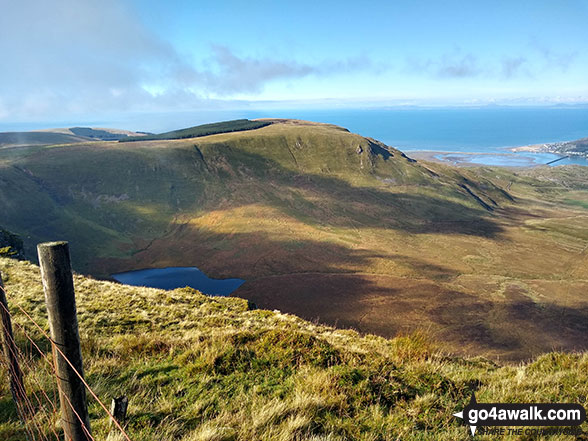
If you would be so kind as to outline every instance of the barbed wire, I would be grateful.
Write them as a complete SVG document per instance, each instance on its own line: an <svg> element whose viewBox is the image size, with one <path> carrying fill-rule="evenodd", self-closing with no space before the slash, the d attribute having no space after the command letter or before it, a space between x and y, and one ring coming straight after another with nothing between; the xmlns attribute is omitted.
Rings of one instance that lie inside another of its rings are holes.
<svg viewBox="0 0 588 441"><path fill-rule="evenodd" d="M53 391L53 400L35 376L42 367L34 366L30 356L26 355L18 346L14 338L4 331L3 335L11 340L8 346L12 356L25 367L27 372L26 379L36 386L30 390L30 398L27 394L23 383L16 385L19 389L15 391L18 395L15 399L17 411L21 417L27 437L32 441L43 440L49 441L45 432L49 430L57 441L61 438L55 429L55 420L59 414L58 409L59 405L55 401L55 387ZM125 430L68 358L37 321L19 304L14 305L51 345L54 357L57 353L62 357L90 394L96 401L126 441L132 441ZM31 345L31 352L35 352L40 356L39 363L44 366L50 368L49 374L53 379L52 385L57 387L59 397L62 399L61 406L65 405L69 407L80 423L83 431L88 441L95 441L85 422L68 398L66 394L61 393L55 365L55 360L50 358L25 328L21 323L14 322L15 326L18 330ZM12 375L10 363L0 359L1 362ZM0 307L11 317L10 310L0 301ZM0 283L0 290L8 297L5 289ZM36 407L31 397L37 402ZM45 408L48 403L49 411ZM40 421L35 420L36 415Z"/></svg>
<svg viewBox="0 0 588 441"><path fill-rule="evenodd" d="M54 399L51 399L35 375L39 369L31 359L30 355L25 354L22 350L18 348L15 338L5 331L3 337L8 339L8 343L5 347L13 358L18 361L18 368L7 361L4 363L11 378L18 376L18 381L11 382L11 388L16 388L13 392L18 415L22 422L27 433L27 438L31 440L48 440L43 428L43 424L52 431L56 437L55 439L60 439L51 421L54 415L57 415L57 407L55 406ZM26 388L24 382L25 378L34 384L35 388L30 388L30 393L26 394ZM23 335L28 336L21 324L15 323L15 325ZM51 407L52 411L49 413L45 411L45 403L49 403ZM21 368L24 368L30 374L25 377ZM4 311L9 312L1 301L0 306ZM45 401L40 397L37 391L41 393ZM34 397L36 404L32 401Z"/></svg>

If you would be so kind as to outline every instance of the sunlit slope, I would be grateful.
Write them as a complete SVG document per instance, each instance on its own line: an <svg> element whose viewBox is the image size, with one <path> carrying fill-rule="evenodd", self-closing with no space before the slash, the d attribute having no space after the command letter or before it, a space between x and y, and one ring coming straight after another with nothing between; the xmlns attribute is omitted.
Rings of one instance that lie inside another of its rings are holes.
<svg viewBox="0 0 588 441"><path fill-rule="evenodd" d="M294 121L276 121L269 126L251 131L172 141L100 142L24 150L18 155L0 155L0 202L5 209L0 216L0 225L22 236L29 256L35 257L34 245L42 240L69 239L76 269L99 276L130 269L167 266L197 266L213 277L241 277L248 281L234 294L247 297L263 307L281 309L306 318L388 336L424 327L454 351L523 358L556 348L585 350L588 325L586 248L588 244L588 218L585 168L556 168L532 173L491 168L463 169L411 161L400 152L335 126Z"/></svg>

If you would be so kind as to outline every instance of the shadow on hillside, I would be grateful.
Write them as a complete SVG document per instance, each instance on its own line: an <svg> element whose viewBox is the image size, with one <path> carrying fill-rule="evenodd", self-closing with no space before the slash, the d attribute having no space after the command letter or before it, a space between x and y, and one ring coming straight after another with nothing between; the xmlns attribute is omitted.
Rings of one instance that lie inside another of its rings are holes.
<svg viewBox="0 0 588 441"><path fill-rule="evenodd" d="M163 234L166 225L179 213L198 213L255 204L266 204L308 225L322 227L330 227L394 229L412 234L460 234L493 238L503 230L495 218L462 186L467 184L468 188L492 206L491 198L483 195L489 190L474 182L446 176L434 176L427 170L396 156L387 160L378 159L380 181L360 168L359 161L348 160L341 166L356 178L360 177L377 186L363 187L355 186L334 175L307 172L286 167L265 156L229 146L220 145L203 151L188 147L157 150L158 155L135 149L121 151L119 147L108 149L87 146L77 147L26 157L18 165L1 171L0 178L8 177L11 197L5 225L28 239L25 244L30 256L35 257L36 242L66 239L76 243L72 251L82 263L79 268L91 268L86 261L102 249L112 252L111 244L125 238L142 238L148 241ZM493 194L493 198L500 202L500 198Z"/></svg>
<svg viewBox="0 0 588 441"><path fill-rule="evenodd" d="M307 173L303 171L296 173L260 155L241 152L230 164L231 178L218 183L230 193L229 204L266 203L307 224L323 226L390 228L414 234L434 233L445 234L463 234L493 238L503 230L473 194L483 192L474 182L466 181L473 191L464 190L463 183L448 178L443 182L431 177L428 171L412 164L408 165L418 171L418 176L397 178L398 184L382 184L378 187L357 187L336 176ZM207 173L226 171L227 162L216 164L214 160L207 160ZM251 182L251 175L257 175L258 181ZM396 186L406 190L397 191Z"/></svg>
<svg viewBox="0 0 588 441"><path fill-rule="evenodd" d="M449 351L463 354L484 355L512 361L522 360L554 349L575 350L588 350L585 336L588 332L588 304L580 304L575 308L548 303L535 303L522 292L508 288L504 300L492 300L443 286L443 282L457 276L456 270L417 257L352 248L340 244L309 240L297 240L294 247L289 237L273 239L263 232L221 234L187 225L178 225L175 234L153 243L152 247L137 256L130 269L167 266L197 266L213 277L241 277L247 280L233 295L249 299L264 309L278 309L312 321L389 337L424 328ZM385 274L366 273L375 259L383 259L413 270L417 277L400 277L392 270ZM118 266L123 262L113 262Z"/></svg>
<svg viewBox="0 0 588 441"><path fill-rule="evenodd" d="M578 351L588 350L588 341L584 338L588 331L588 302L574 308L548 303L537 304L522 296L510 296L505 302L494 302L459 291L449 290L428 281L372 275L332 274L298 274L259 279L245 284L234 294L252 301L260 307L295 314L309 320L342 328L351 328L365 334L375 334L388 337L409 333L419 329L424 330L451 352L468 355L483 355L510 361L521 361L552 350Z"/></svg>
<svg viewBox="0 0 588 441"><path fill-rule="evenodd" d="M355 186L336 176L293 171L263 156L229 148L227 152L217 145L217 152L205 151L206 155L195 149L191 157L194 164L190 178L164 170L142 177L156 182L158 173L164 174L170 194L183 195L181 204L173 209L180 217L170 217L169 229L156 240L126 231L135 243L121 244L122 253L147 254L152 258L132 257L133 267L159 267L168 263L187 264L185 257L196 253L189 250L195 245L202 255L212 257L203 264L200 258L197 266L212 269L215 274L231 272L230 276L249 277L252 273L259 274L259 264L267 267L261 274L278 274L293 271L291 253L273 252L289 245L273 239L279 231L271 231L272 235L264 234L262 223L256 225L255 214L248 214L246 230L255 232L239 233L240 224L230 227L238 232L217 236L210 231L189 231L191 227L181 223L181 217L190 217L190 213L225 212L241 207L267 206L304 224L317 228L346 228L348 237L364 228L376 229L384 235L391 231L413 234L451 234L493 238L503 231L498 219L480 206L476 207L477 201L463 189L457 179L433 177L424 169L396 158L400 172L407 173L402 167L411 167L411 173L420 176L398 179L398 184L383 184L372 178L380 187L365 187ZM369 256L345 246L301 240L294 234L289 234L286 224L283 239L302 243L295 257L297 262L312 261L312 267L324 271L343 266L349 271L359 271L371 258L399 259L399 256ZM130 204L118 204L114 209L127 211L115 218L142 220L132 224L148 230L150 219L146 217L140 201L130 200ZM169 213L171 206L149 200L148 205L153 213ZM226 241L233 250L223 254L212 243ZM94 274L103 275L114 267L98 268L90 264ZM479 193L476 184L468 180L469 187ZM121 262L121 271L130 267ZM86 184L86 194L92 186ZM254 262L248 258L255 255ZM235 263L226 263L231 258Z"/></svg>
<svg viewBox="0 0 588 441"><path fill-rule="evenodd" d="M585 306L575 309L546 304L538 306L524 296L512 292L505 302L496 302L466 293L445 288L439 283L457 276L456 270L428 260L426 255L415 257L397 251L388 253L361 248L360 240L355 246L341 242L328 242L328 234L321 240L313 240L311 234L300 236L285 229L281 235L278 231L258 231L253 218L248 225L249 232L240 231L221 233L179 220L173 222L167 235L154 241L130 260L102 260L103 269L120 271L143 268L171 266L196 266L212 277L239 277L248 280L234 295L250 299L262 308L277 309L331 325L389 337L421 328L429 329L434 339L447 343L447 347L454 352L490 355L510 360L522 359L557 348L572 349L587 349L583 336L587 332L588 314ZM357 227L356 222L379 229L384 236L394 220L390 218L389 207L401 208L406 201L435 206L433 196L394 194L381 189L371 190L356 188L337 178L325 178L333 190L305 179L303 183L286 185L275 177L268 178L268 186L262 192L246 182L233 179L232 184L241 186L239 199L220 209L230 209L240 205L265 203L279 210L293 209L289 192L303 190L321 196L321 205L312 197L298 203L317 211L319 215L312 219L301 218L305 223L331 226L327 218L335 209L346 208L347 218L333 218L341 225ZM427 224L403 225L406 232L447 232L444 221L454 226L450 231L462 234L471 226L462 216L468 216L490 225L494 235L501 228L478 210L442 200L446 207L459 206L454 213L447 213L448 218ZM392 263L387 274L367 274L376 259ZM414 278L396 277L398 268L414 271ZM383 220L364 215L366 207L382 214ZM265 199L268 193L282 195L280 199ZM357 199L362 205L356 207L347 198ZM370 199L372 192L382 204ZM220 217L220 226L228 219Z"/></svg>
<svg viewBox="0 0 588 441"><path fill-rule="evenodd" d="M219 233L203 227L197 227L189 223L176 223L168 235L153 241L145 248L128 259L104 258L94 262L95 274L105 275L116 272L146 268L155 268L169 266L196 266L212 277L219 278L239 277L248 280L255 278L284 274L316 272L321 273L345 273L369 271L374 262L389 262L389 272L410 272L432 280L448 280L457 275L456 271L450 268L429 260L425 256L421 258L396 252L386 252L362 248L361 244L354 246L329 241L330 236L326 235L323 240L310 239L307 232L302 236L285 231L281 234L277 231L234 232L227 234ZM381 239L385 238L384 231Z"/></svg>
<svg viewBox="0 0 588 441"><path fill-rule="evenodd" d="M585 337L588 333L588 303L579 303L575 308L551 303L536 303L524 295L510 293L504 301L493 302L472 296L466 297L458 302L446 295L439 305L429 311L428 319L446 329L442 334L443 338L461 336L460 344L470 345L474 348L480 348L509 360L524 360L538 354L555 350L574 351L588 351L588 341Z"/></svg>

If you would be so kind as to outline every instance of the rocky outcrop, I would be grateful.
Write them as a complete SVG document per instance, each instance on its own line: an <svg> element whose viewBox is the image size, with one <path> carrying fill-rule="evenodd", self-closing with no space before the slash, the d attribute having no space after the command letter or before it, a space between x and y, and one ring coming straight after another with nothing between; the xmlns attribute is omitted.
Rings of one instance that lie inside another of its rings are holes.
<svg viewBox="0 0 588 441"><path fill-rule="evenodd" d="M0 227L0 256L5 257L9 257L18 259L23 260L25 256L24 255L23 241L20 237L10 232L5 230Z"/></svg>

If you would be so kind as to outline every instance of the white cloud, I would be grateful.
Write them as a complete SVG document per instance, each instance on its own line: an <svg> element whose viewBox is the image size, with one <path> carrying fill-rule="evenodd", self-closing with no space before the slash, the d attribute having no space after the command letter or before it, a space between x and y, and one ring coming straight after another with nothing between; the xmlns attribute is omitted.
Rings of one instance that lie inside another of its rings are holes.
<svg viewBox="0 0 588 441"><path fill-rule="evenodd" d="M172 45L158 37L138 20L135 13L124 1L108 0L19 0L4 6L0 18L0 53L3 57L0 72L0 101L4 103L4 110L0 115L3 120L13 120L47 117L67 117L73 114L89 114L131 111L161 111L194 108L208 103L206 97L212 95L228 98L242 92L259 93L268 82L305 77L309 75L330 75L355 69L366 69L370 63L360 63L361 58L352 58L338 62L327 61L315 66L292 61L239 56L226 46L212 46L212 68L201 71L184 61ZM206 58L207 54L194 54L196 58Z"/></svg>
<svg viewBox="0 0 588 441"><path fill-rule="evenodd" d="M416 72L439 78L461 78L474 77L482 74L485 71L480 67L478 59L474 54L470 53L463 54L460 50L456 50L450 53L445 53L435 58L421 59L412 57L407 60L407 68L408 72Z"/></svg>
<svg viewBox="0 0 588 441"><path fill-rule="evenodd" d="M505 78L511 78L515 76L520 73L523 66L527 63L527 59L522 56L510 56L502 58L502 73Z"/></svg>
<svg viewBox="0 0 588 441"><path fill-rule="evenodd" d="M209 72L205 74L207 85L217 92L229 95L234 92L260 92L266 82L279 79L303 77L316 72L316 68L308 65L294 62L284 62L266 59L238 57L228 47L216 45L213 48L215 66L219 69L216 73Z"/></svg>
<svg viewBox="0 0 588 441"><path fill-rule="evenodd" d="M478 59L472 54L468 54L461 56L451 56L447 55L443 56L437 64L437 75L443 77L461 78L477 76L481 73L481 69L478 65Z"/></svg>

